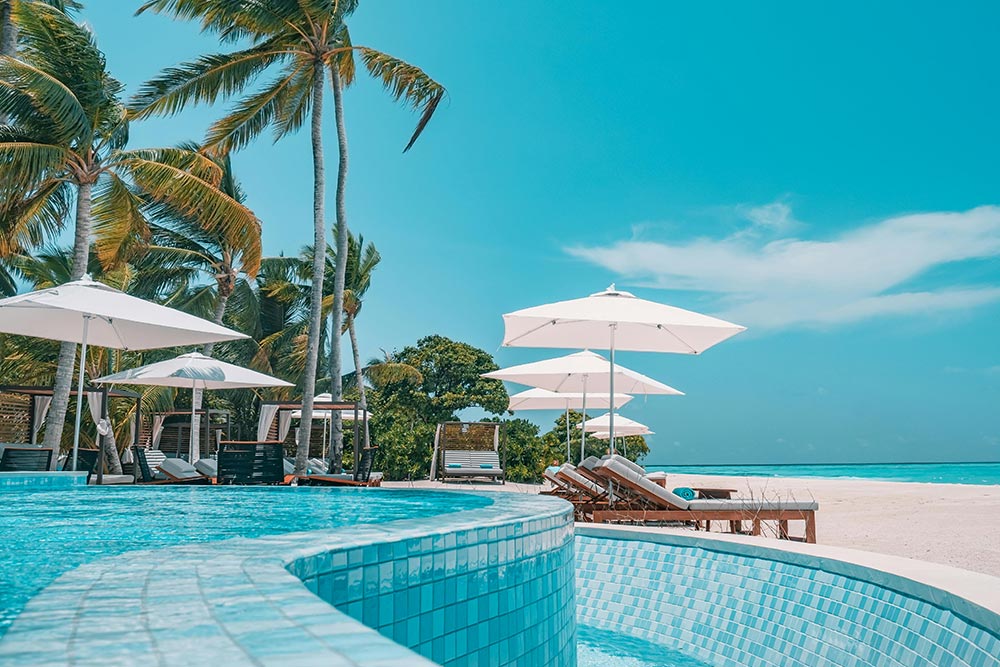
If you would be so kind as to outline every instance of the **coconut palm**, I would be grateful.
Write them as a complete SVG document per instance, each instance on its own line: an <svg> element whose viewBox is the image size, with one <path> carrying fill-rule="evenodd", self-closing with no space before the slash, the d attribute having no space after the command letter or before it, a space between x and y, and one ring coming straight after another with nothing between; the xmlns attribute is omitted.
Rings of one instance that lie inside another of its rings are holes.
<svg viewBox="0 0 1000 667"><path fill-rule="evenodd" d="M340 157L336 195L336 218L342 231L336 242L340 257L347 257L344 199L347 168L347 144L343 116L342 89L354 80L356 51L366 69L396 98L423 112L407 148L418 138L443 97L445 89L418 68L378 50L353 44L344 20L357 8L358 0L247 0L240 2L221 2L213 0L148 0L138 11L157 11L178 18L199 20L203 30L219 34L223 41L249 41L250 47L229 53L209 55L168 70L142 87L131 106L138 115L174 114L190 103L207 103L251 90L238 101L233 111L210 127L205 144L223 152L241 148L271 127L275 141L299 129L310 115L314 183L313 198L313 247L325 249L325 170L321 127L325 75L331 78ZM320 350L325 252L316 252L313 257L309 331L303 391L303 421L310 424ZM345 267L340 265L335 272L334 307L335 332L341 329ZM310 436L306 430L296 453L296 473L305 472ZM333 374L331 392L340 398L340 338L336 337L333 353L338 372ZM268 70L277 70L277 77L259 89L260 77ZM335 418L334 440L342 443L342 424Z"/></svg>
<svg viewBox="0 0 1000 667"><path fill-rule="evenodd" d="M152 203L167 205L180 212L197 217L206 229L226 229L235 234L259 234L258 220L246 208L218 190L223 170L201 154L183 149L126 149L128 126L125 109L117 99L123 87L106 70L104 58L89 32L63 13L42 3L20 0L12 7L20 35L19 60L0 55L0 110L11 122L0 129L0 168L6 176L0 184L0 227L11 244L27 248L39 235L59 228L75 199L75 233L70 278L79 279L87 271L93 227L118 233L101 241L112 246L146 230L145 214ZM55 451L60 445L74 363L75 344L61 345L52 403L47 420L45 445Z"/></svg>
<svg viewBox="0 0 1000 667"><path fill-rule="evenodd" d="M381 259L380 253L372 243L366 244L363 236L349 233L347 259L345 266L345 281L343 307L345 321L344 325L350 337L356 377L360 377L363 373L356 331L355 321L362 307L365 295L371 284L372 274ZM357 383L359 399L359 409L367 410L367 399L364 381ZM342 439L339 449L335 441L331 457L336 468L340 469L340 459L342 452ZM332 379L339 370L335 365L335 357L331 351L330 374ZM333 349L332 341L338 333L331 324L331 350ZM370 437L366 428L364 447L370 446ZM339 223L334 229L339 236Z"/></svg>

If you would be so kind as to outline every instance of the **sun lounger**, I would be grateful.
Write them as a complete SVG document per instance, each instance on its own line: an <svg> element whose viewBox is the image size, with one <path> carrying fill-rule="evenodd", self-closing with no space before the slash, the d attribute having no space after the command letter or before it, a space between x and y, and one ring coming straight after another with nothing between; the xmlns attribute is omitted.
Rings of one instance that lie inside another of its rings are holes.
<svg viewBox="0 0 1000 667"><path fill-rule="evenodd" d="M7 445L4 449L0 462L0 472L14 472L47 471L51 463L52 450L35 447L20 447Z"/></svg>
<svg viewBox="0 0 1000 667"><path fill-rule="evenodd" d="M594 469L596 473L614 482L619 492L632 498L635 504L632 508L611 507L593 512L594 522L623 521L647 522L656 521L692 521L696 522L718 520L737 522L750 521L753 527L751 534L760 535L762 521L776 521L778 525L778 537L791 539L788 533L788 520L801 520L805 522L805 541L814 544L816 540L815 513L819 505L814 501L770 501L759 499L716 499L687 501L636 472L633 466L625 465L623 457L611 456Z"/></svg>
<svg viewBox="0 0 1000 667"><path fill-rule="evenodd" d="M326 474L329 470L326 462L318 458L309 458L307 462L309 469L312 474Z"/></svg>
<svg viewBox="0 0 1000 667"><path fill-rule="evenodd" d="M604 487L594 482L578 473L576 468L571 464L567 463L562 465L556 473L556 477L587 498L589 502L595 502L608 499L608 490Z"/></svg>
<svg viewBox="0 0 1000 667"><path fill-rule="evenodd" d="M217 460L210 458L200 458L194 465L195 469L204 476L215 479L218 473L218 469Z"/></svg>
<svg viewBox="0 0 1000 667"><path fill-rule="evenodd" d="M186 461L178 458L167 458L159 465L159 469L171 482L190 483L209 483L209 478L199 472L196 468Z"/></svg>
<svg viewBox="0 0 1000 667"><path fill-rule="evenodd" d="M443 455L444 464L439 471L440 479L468 479L476 477L484 477L505 483L505 473L501 466L498 453L494 450L444 450Z"/></svg>

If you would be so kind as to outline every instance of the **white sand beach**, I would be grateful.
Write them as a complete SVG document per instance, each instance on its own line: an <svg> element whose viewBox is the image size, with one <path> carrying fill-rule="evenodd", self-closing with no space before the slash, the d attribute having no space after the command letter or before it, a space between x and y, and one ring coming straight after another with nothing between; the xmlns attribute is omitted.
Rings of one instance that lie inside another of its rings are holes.
<svg viewBox="0 0 1000 667"><path fill-rule="evenodd" d="M739 491L734 495L773 498L816 499L820 506L817 519L818 543L918 559L1000 576L1000 486L986 486L890 482L842 479L734 477L691 475L676 475L671 478L671 486L731 488ZM425 482L388 482L384 486L395 487L500 490L536 493L542 486L510 483L506 485Z"/></svg>

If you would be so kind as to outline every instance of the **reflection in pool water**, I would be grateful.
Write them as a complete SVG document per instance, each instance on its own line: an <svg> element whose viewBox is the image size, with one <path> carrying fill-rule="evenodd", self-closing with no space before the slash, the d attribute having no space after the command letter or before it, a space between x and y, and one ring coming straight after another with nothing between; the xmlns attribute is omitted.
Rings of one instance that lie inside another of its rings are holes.
<svg viewBox="0 0 1000 667"><path fill-rule="evenodd" d="M578 625L578 667L708 667L705 663L662 646L634 637L584 625Z"/></svg>

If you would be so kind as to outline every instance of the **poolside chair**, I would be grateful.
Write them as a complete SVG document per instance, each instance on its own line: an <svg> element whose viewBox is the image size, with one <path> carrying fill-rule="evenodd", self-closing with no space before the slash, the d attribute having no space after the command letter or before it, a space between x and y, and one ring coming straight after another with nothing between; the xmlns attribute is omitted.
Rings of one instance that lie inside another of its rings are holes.
<svg viewBox="0 0 1000 667"><path fill-rule="evenodd" d="M193 466L185 460L178 458L167 458L159 465L159 470L166 476L169 483L202 484L211 484L211 479L201 473Z"/></svg>
<svg viewBox="0 0 1000 667"><path fill-rule="evenodd" d="M194 467L202 475L213 479L217 477L218 471L217 461L212 458L201 458L195 462Z"/></svg>
<svg viewBox="0 0 1000 667"><path fill-rule="evenodd" d="M614 507L595 511L592 518L596 522L622 521L633 522L692 521L696 522L718 520L734 522L750 521L753 527L751 534L760 535L762 521L776 521L778 525L778 537L792 540L788 532L788 521L793 520L805 521L805 541L814 544L816 540L815 513L819 505L814 501L770 501L759 499L708 499L687 501L636 472L634 465L626 465L624 457L612 456L603 461L594 469L595 473L615 483L617 491L631 498L635 506L630 508Z"/></svg>
<svg viewBox="0 0 1000 667"><path fill-rule="evenodd" d="M443 466L439 470L439 475L442 480L453 479L469 479L477 477L483 477L505 483L505 472L501 466L498 452L494 450L443 450Z"/></svg>
<svg viewBox="0 0 1000 667"><path fill-rule="evenodd" d="M196 477L192 476L187 468L179 468L177 463L166 464L168 461L188 464L180 459L168 459L162 451L137 447L133 447L135 467L137 474L137 482L148 484L206 484L211 483L211 479L200 474ZM175 471L174 477L162 471L165 464L169 470Z"/></svg>
<svg viewBox="0 0 1000 667"><path fill-rule="evenodd" d="M51 463L52 450L35 447L20 447L7 445L4 449L0 462L0 472L19 472L48 471Z"/></svg>

